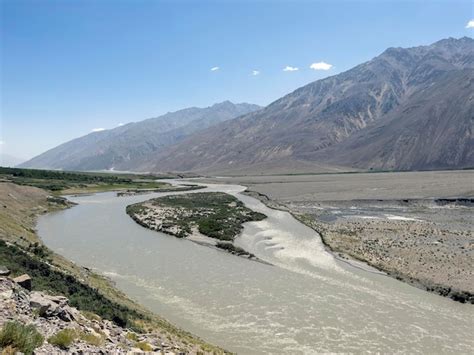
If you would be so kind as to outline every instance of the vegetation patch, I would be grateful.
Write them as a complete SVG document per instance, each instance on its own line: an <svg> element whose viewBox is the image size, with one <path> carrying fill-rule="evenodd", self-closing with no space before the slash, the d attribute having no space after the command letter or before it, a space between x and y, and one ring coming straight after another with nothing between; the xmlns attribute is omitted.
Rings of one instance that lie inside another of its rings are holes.
<svg viewBox="0 0 474 355"><path fill-rule="evenodd" d="M153 351L153 349L151 345L149 343L145 342L137 342L136 344L135 342L135 347L136 347L145 352L149 352Z"/></svg>
<svg viewBox="0 0 474 355"><path fill-rule="evenodd" d="M18 275L26 273L32 277L32 289L40 291L47 291L54 294L60 294L68 297L71 305L83 311L93 312L101 317L112 321L119 326L136 328L132 319L137 318L143 318L140 313L125 306L113 302L104 296L97 290L77 280L77 278L54 269L35 255L27 253L20 248L14 245L9 245L0 239L0 259L3 265L10 269L13 275Z"/></svg>
<svg viewBox="0 0 474 355"><path fill-rule="evenodd" d="M250 253L239 247L229 242L217 242L216 247L227 251L235 255L242 256L247 256L251 258L256 256L254 254Z"/></svg>
<svg viewBox="0 0 474 355"><path fill-rule="evenodd" d="M127 212L136 222L149 228L154 229L180 237L186 237L192 234L195 227L203 235L223 241L232 241L241 231L245 222L264 220L265 215L248 209L240 200L229 194L217 192L208 192L204 193L197 193L166 196L127 206Z"/></svg>
<svg viewBox="0 0 474 355"><path fill-rule="evenodd" d="M97 173L73 172L44 170L11 168L0 167L0 180L9 181L19 185L23 185L32 186L44 189L57 194L94 192L127 189L158 189L170 187L167 183L154 181L159 178L151 175L144 175Z"/></svg>
<svg viewBox="0 0 474 355"><path fill-rule="evenodd" d="M74 329L68 328L60 331L48 338L48 342L53 345L58 347L64 350L67 350L78 337L78 332Z"/></svg>
<svg viewBox="0 0 474 355"><path fill-rule="evenodd" d="M14 353L21 352L28 355L33 353L34 349L42 345L44 340L43 336L39 333L34 325L24 325L16 321L11 321L6 323L0 333L0 348L9 348Z"/></svg>

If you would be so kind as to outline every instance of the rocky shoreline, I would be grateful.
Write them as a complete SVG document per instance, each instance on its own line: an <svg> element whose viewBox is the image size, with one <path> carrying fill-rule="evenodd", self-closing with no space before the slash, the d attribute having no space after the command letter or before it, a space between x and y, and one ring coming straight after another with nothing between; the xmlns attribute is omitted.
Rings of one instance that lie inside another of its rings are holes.
<svg viewBox="0 0 474 355"><path fill-rule="evenodd" d="M469 215L472 215L472 198L452 198L417 200L406 200L343 201L301 202L295 201L280 203L272 200L262 193L248 190L245 193L258 199L269 207L290 212L303 223L316 230L321 236L323 242L335 256L354 265L364 263L394 278L414 286L460 302L474 304L474 283L472 267L474 238L469 223ZM380 215L372 216L370 211L378 211ZM387 210L398 214L380 213ZM413 213L423 218L412 218Z"/></svg>
<svg viewBox="0 0 474 355"><path fill-rule="evenodd" d="M131 330L120 327L110 321L102 319L98 316L89 312L82 312L75 308L70 306L68 298L30 290L25 280L29 278L25 275L22 281L17 278L13 279L6 276L0 276L0 328L4 328L9 323L32 326L41 335L38 347L34 350L34 354L45 354L74 353L78 354L99 353L130 354L134 353L151 352L162 354L180 354L193 352L193 350L180 344L157 332L142 334L135 333ZM12 353L23 350L17 348L21 342L17 339L10 339L0 334L3 343L0 347L9 348Z"/></svg>

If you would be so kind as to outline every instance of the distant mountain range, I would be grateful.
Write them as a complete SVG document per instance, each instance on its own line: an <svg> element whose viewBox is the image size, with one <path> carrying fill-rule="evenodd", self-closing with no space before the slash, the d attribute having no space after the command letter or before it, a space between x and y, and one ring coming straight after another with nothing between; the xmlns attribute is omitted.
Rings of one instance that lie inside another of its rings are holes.
<svg viewBox="0 0 474 355"><path fill-rule="evenodd" d="M73 170L135 170L153 160L156 154L169 146L179 142L189 135L217 124L260 109L260 106L246 103L234 104L229 101L225 101L206 108L192 107L134 123L130 123L113 129L95 132L60 145L22 164L21 167Z"/></svg>
<svg viewBox="0 0 474 355"><path fill-rule="evenodd" d="M0 166L7 167L13 167L25 161L25 159L20 158L7 154L0 152Z"/></svg>
<svg viewBox="0 0 474 355"><path fill-rule="evenodd" d="M234 173L317 171L359 169L382 169L405 170L458 168L474 167L474 39L465 37L458 39L444 39L431 45L409 48L390 48L375 58L340 74L313 82L281 98L259 111L256 106L246 106L246 112L225 115L226 119L208 119L207 124L184 128L197 121L191 119L164 132L145 125L147 121L137 123L131 134L118 134L125 127L89 135L56 148L24 164L30 167L51 167L67 169L94 169L112 166L124 170L161 171L184 171ZM170 126L178 116L163 120Z"/></svg>
<svg viewBox="0 0 474 355"><path fill-rule="evenodd" d="M235 173L295 170L327 170L332 167L410 170L419 169L460 168L474 166L473 116L474 110L473 70L474 66L474 40L465 37L460 39L445 39L428 46L409 48L389 48L378 57L340 74L311 83L285 96L259 111L246 115L191 136L157 156L154 165L149 169L206 171Z"/></svg>

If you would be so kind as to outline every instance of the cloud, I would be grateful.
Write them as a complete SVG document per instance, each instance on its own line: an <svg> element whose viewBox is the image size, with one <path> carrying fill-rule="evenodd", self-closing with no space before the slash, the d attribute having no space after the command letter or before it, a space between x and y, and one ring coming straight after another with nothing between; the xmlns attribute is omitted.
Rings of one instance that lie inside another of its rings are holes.
<svg viewBox="0 0 474 355"><path fill-rule="evenodd" d="M212 71L217 71L221 68L218 66L214 66L216 67L213 67L209 70Z"/></svg>
<svg viewBox="0 0 474 355"><path fill-rule="evenodd" d="M106 129L104 128L94 128L90 131L93 132L98 132L103 131Z"/></svg>
<svg viewBox="0 0 474 355"><path fill-rule="evenodd" d="M4 145L6 143L4 141L0 140L0 145Z"/></svg>
<svg viewBox="0 0 474 355"><path fill-rule="evenodd" d="M260 74L260 71L256 70L253 70L252 73L253 76L256 76Z"/></svg>
<svg viewBox="0 0 474 355"><path fill-rule="evenodd" d="M284 71L298 71L299 69L300 68L290 66L286 66L283 70Z"/></svg>
<svg viewBox="0 0 474 355"><path fill-rule="evenodd" d="M123 126L125 124L123 123L118 123L118 126Z"/></svg>
<svg viewBox="0 0 474 355"><path fill-rule="evenodd" d="M332 68L333 66L333 65L323 62L318 62L310 65L310 68L316 70L328 70Z"/></svg>
<svg viewBox="0 0 474 355"><path fill-rule="evenodd" d="M474 19L471 20L467 22L469 23L466 24L465 28L474 28Z"/></svg>

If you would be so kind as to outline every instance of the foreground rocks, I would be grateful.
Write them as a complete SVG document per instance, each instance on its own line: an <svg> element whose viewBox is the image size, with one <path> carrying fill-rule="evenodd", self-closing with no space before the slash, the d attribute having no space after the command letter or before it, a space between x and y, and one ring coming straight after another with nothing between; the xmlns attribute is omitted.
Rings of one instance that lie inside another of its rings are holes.
<svg viewBox="0 0 474 355"><path fill-rule="evenodd" d="M0 329L6 322L15 321L27 325L32 324L45 339L42 345L34 350L36 354L71 353L81 354L96 353L124 354L128 353L151 352L162 354L175 354L194 353L193 349L187 349L181 345L168 340L166 336L158 333L142 334L135 333L129 330L119 327L110 321L102 319L96 315L86 312L81 312L75 308L68 305L67 297L49 295L43 292L29 291L21 286L9 277L0 277ZM66 329L71 329L77 335L73 342L66 348L48 343L48 339Z"/></svg>

